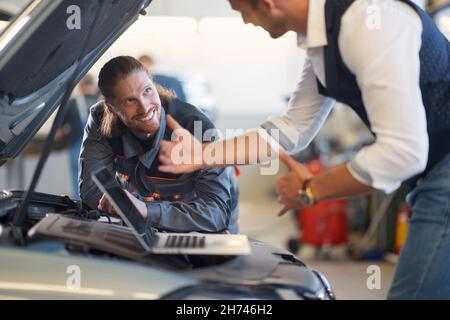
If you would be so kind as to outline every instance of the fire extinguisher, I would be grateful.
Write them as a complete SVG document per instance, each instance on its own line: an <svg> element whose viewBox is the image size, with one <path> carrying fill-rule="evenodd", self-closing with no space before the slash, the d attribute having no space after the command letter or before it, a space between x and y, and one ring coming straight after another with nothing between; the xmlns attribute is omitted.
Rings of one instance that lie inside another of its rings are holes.
<svg viewBox="0 0 450 320"><path fill-rule="evenodd" d="M404 204L397 213L396 218L396 223L395 242L394 251L396 254L400 254L401 249L403 246L406 239L407 232L408 228L408 221L411 214L412 213L410 209L407 205L408 204Z"/></svg>

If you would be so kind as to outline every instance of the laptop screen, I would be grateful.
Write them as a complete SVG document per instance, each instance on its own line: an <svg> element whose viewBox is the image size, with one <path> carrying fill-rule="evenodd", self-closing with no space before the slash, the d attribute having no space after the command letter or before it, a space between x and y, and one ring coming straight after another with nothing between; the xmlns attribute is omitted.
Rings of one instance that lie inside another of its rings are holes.
<svg viewBox="0 0 450 320"><path fill-rule="evenodd" d="M152 228L146 228L145 219L137 209L108 169L105 168L93 174L93 179L100 188L106 195L108 199L125 222L140 235L137 235L149 245L151 244L151 239L153 236L153 232Z"/></svg>

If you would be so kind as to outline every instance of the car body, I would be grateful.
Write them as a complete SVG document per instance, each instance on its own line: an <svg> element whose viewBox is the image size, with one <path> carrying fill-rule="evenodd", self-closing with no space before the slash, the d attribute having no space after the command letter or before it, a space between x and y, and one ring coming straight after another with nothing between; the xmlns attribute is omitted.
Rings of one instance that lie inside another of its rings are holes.
<svg viewBox="0 0 450 320"><path fill-rule="evenodd" d="M256 240L250 240L252 254L245 256L197 256L139 255L141 248L133 247L125 240L130 238L129 229L122 226L121 221L107 221L95 210L88 210L79 202L63 196L34 192L24 210L25 214L23 223L17 224L16 219L27 193L22 190L15 191L3 190L0 195L0 298L9 299L253 299L333 299L334 295L327 280L320 272L310 269L292 254L282 249L275 248ZM31 2L0 34L0 165L18 155L62 102L67 93L88 71L97 60L130 25L137 20L140 13L149 6L151 0L36 0ZM103 250L83 240L76 241L67 234L49 238L33 236L29 231L50 213L89 223L103 223L110 233L122 238L120 244L112 243ZM83 15L81 28L75 28L68 22L77 10Z"/></svg>

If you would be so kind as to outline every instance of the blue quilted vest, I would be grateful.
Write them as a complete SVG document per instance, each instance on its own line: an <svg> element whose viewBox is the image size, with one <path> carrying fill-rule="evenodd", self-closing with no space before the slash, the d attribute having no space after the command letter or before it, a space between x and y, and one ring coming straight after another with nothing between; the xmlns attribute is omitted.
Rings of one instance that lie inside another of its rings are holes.
<svg viewBox="0 0 450 320"><path fill-rule="evenodd" d="M422 44L420 51L420 87L426 112L429 141L429 151L427 167L423 173L407 181L412 187L418 179L425 174L437 163L450 153L450 43L439 30L432 19L420 8L409 0L395 0L401 1L413 7L420 17L423 23ZM325 7L326 24L328 44L324 49L324 56L326 80L326 88L317 80L320 94L330 97L351 107L369 128L372 128L363 103L361 92L354 75L345 64L339 51L338 40L341 24L341 18L355 0L327 0Z"/></svg>

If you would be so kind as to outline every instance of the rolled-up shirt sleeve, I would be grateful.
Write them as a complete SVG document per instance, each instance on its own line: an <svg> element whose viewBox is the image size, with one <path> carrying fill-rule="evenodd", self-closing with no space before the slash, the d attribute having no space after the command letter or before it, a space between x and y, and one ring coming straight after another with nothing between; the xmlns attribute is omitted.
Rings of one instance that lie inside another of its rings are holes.
<svg viewBox="0 0 450 320"><path fill-rule="evenodd" d="M289 101L287 110L282 116L271 116L260 126L269 134L271 138L269 142L278 144L289 153L296 153L306 148L319 131L335 103L334 99L323 96L318 92L318 88L317 79L313 71L313 67L311 61L307 58L304 65L300 82L298 84Z"/></svg>
<svg viewBox="0 0 450 320"><path fill-rule="evenodd" d="M401 182L423 171L426 166L428 155L428 138L426 116L420 88L420 64L419 53L421 45L422 24L419 17L413 10L402 3L394 1L388 6L382 6L382 22L379 27L369 30L366 26L365 15L367 3L354 3L342 23L339 45L344 62L356 76L372 129L376 137L375 143L362 149L347 166L350 172L356 179L365 184L389 193L398 188Z"/></svg>

